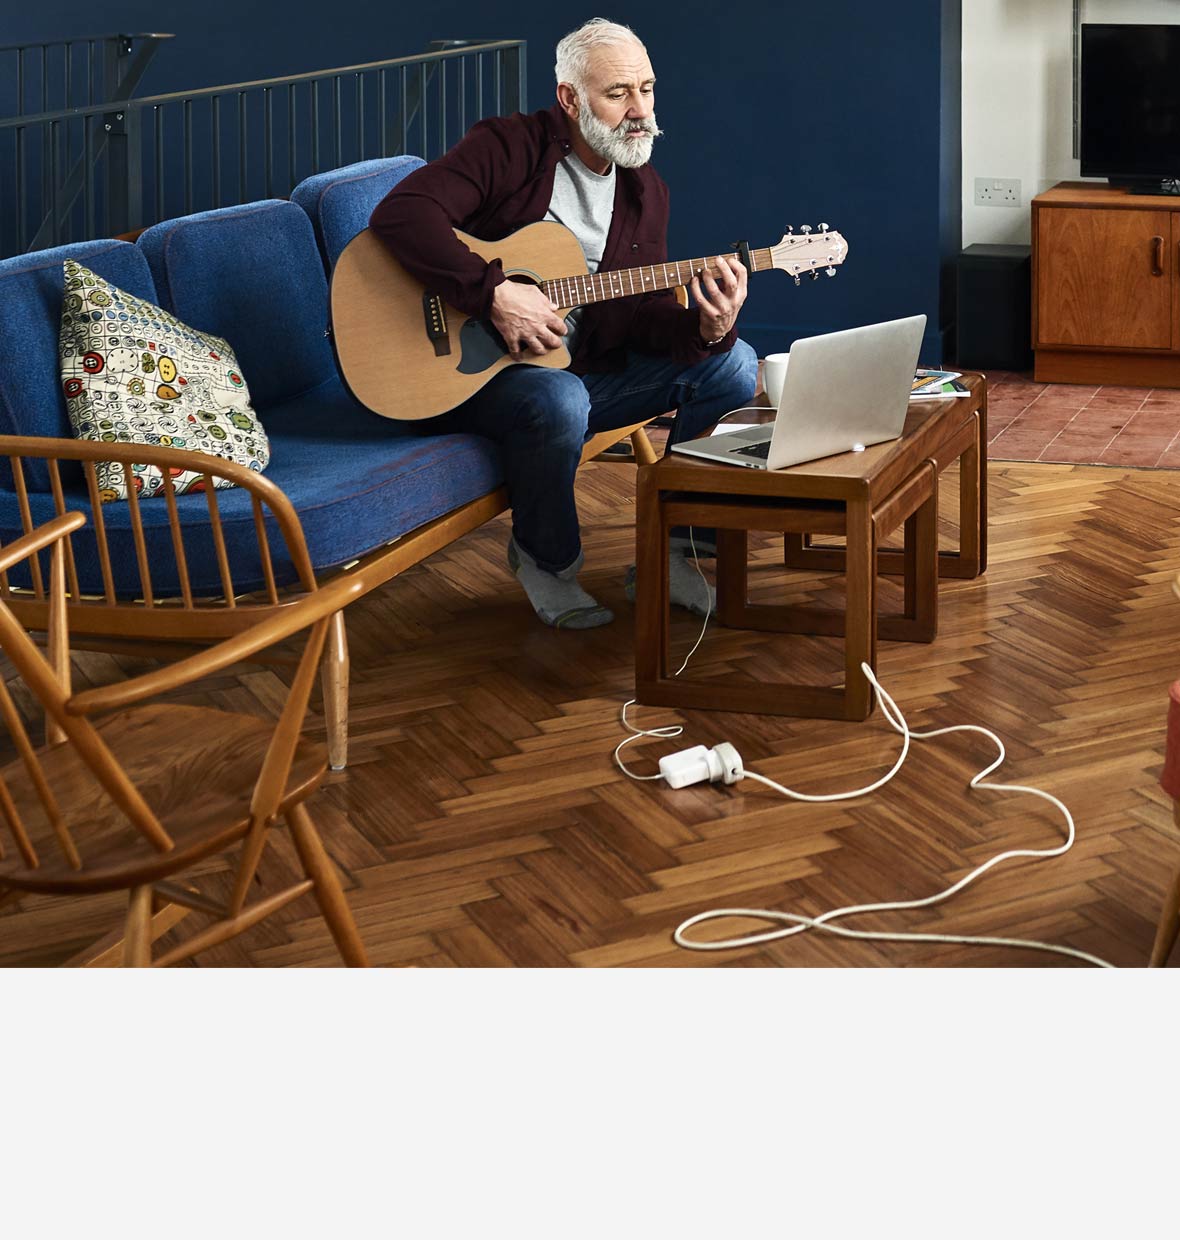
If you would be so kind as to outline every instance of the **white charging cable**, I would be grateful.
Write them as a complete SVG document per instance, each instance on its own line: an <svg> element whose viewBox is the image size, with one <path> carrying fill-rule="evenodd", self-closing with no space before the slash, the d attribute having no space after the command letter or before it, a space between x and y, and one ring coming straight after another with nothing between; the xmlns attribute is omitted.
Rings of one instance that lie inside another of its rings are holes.
<svg viewBox="0 0 1180 1240"><path fill-rule="evenodd" d="M627 708L636 704L636 699L630 699L622 705L621 720L624 727L631 734L618 744L614 751L614 760L619 769L630 778L639 781L659 780L666 777L663 769L660 774L644 776L635 774L622 761L621 752L626 746L644 737L674 738L683 734L683 726L675 725L653 729L640 729L632 725L627 718ZM700 632L695 642L674 675L678 676L683 672L703 640L713 609L710 603L707 607ZM700 566L692 528L688 528L694 566L704 585L706 598L709 598L709 585ZM674 787L685 786L674 783Z"/></svg>
<svg viewBox="0 0 1180 1240"><path fill-rule="evenodd" d="M746 777L771 788L789 798L807 802L833 802L861 797L882 787L896 775L908 755L911 739L925 740L960 732L978 733L991 739L998 751L997 758L973 776L968 787L1033 795L1054 805L1066 819L1066 840L1054 849L1012 849L994 856L945 890L918 900L862 904L835 909L813 917L776 910L736 908L715 909L695 915L679 925L672 936L679 947L697 951L719 951L760 945L814 929L852 939L905 942L945 943L1030 949L1068 956L1098 967L1113 968L1112 963L1080 950L1037 941L988 936L968 936L910 932L860 931L833 924L839 919L866 913L925 908L950 898L991 869L1015 858L1050 858L1065 854L1077 838L1074 820L1066 804L1048 792L1029 786L985 781L1007 758L1002 739L989 729L969 723L922 732L912 731L899 707L865 662L860 668L872 686L887 721L903 738L900 755L886 774L861 789L819 796L795 791L757 773L745 769L735 748L724 741L711 750L700 746L661 758L659 774L644 776L633 773L621 761L620 750L644 736L671 738L683 733L681 726L639 730L627 720L626 712L634 698L622 707L622 723L632 733L615 748L615 762L628 777L638 780L664 779L674 789L705 781L732 784ZM706 941L687 937L687 930L717 918L740 918L780 924L778 928L721 940ZM683 671L703 638L710 617L707 613L699 637L675 675ZM692 544L697 571L704 579Z"/></svg>

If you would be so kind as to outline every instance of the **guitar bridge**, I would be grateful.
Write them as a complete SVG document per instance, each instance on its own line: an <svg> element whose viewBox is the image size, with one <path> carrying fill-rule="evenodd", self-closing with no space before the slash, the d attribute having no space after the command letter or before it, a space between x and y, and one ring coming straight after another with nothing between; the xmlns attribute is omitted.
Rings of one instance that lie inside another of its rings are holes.
<svg viewBox="0 0 1180 1240"><path fill-rule="evenodd" d="M433 345L436 356L445 356L451 354L451 348L444 304L440 296L428 292L423 295L423 309L426 333Z"/></svg>

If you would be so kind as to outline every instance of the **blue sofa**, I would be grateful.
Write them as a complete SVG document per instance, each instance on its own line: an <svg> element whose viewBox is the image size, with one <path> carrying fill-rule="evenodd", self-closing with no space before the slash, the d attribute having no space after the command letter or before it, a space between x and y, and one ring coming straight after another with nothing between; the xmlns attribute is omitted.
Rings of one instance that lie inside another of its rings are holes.
<svg viewBox="0 0 1180 1240"><path fill-rule="evenodd" d="M355 564L381 563L372 580L382 582L505 509L499 452L491 442L474 435L422 436L364 409L350 396L337 370L328 333L328 273L347 241L366 224L373 205L421 160L406 157L370 162L308 179L289 200L270 200L195 214L154 225L133 243L117 240L85 242L0 261L0 344L6 359L0 373L0 539L7 541L66 507L95 515L80 465L63 451L71 436L58 363L63 260L74 259L136 296L157 303L188 324L230 341L272 445L265 479L283 492L298 516L316 578ZM87 632L82 595L105 595L93 632L174 638L178 625L146 623L133 611L143 597L175 594L184 587L167 503L101 504L106 554L100 537L73 539L77 581L70 621L75 632ZM234 595L271 586L299 586L301 573L274 519L266 519L267 548L258 548L254 494L244 488L216 491L216 520L203 494L176 497L188 583L195 596L225 595L225 562L231 562ZM326 690L333 767L344 765L347 650L341 621ZM22 619L31 627L42 627L45 614L34 580L12 581L33 591ZM209 638L225 633L225 598L203 612ZM29 436L45 445L41 453L29 449ZM145 592L144 558L152 576ZM127 627L112 619L122 608ZM213 525L224 526L224 547Z"/></svg>

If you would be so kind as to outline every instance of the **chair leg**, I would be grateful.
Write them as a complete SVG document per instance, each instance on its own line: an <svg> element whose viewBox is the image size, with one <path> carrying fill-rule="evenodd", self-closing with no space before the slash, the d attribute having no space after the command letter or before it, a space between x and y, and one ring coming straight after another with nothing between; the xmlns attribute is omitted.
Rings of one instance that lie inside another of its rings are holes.
<svg viewBox="0 0 1180 1240"><path fill-rule="evenodd" d="M658 458L645 430L641 427L632 432L631 441L635 457L636 464L639 466L655 464Z"/></svg>
<svg viewBox="0 0 1180 1240"><path fill-rule="evenodd" d="M1165 965L1180 932L1180 870L1178 870L1167 895L1158 925L1149 963L1149 967L1161 967Z"/></svg>
<svg viewBox="0 0 1180 1240"><path fill-rule="evenodd" d="M132 888L130 893L123 949L123 967L149 967L151 963L151 930L153 891L150 883Z"/></svg>
<svg viewBox="0 0 1180 1240"><path fill-rule="evenodd" d="M344 615L341 611L332 616L322 664L322 686L330 765L333 770L343 770L347 764L348 730L348 707L350 664Z"/></svg>
<svg viewBox="0 0 1180 1240"><path fill-rule="evenodd" d="M294 844L307 877L313 881L315 897L342 958L348 966L368 967L369 961L335 868L304 805L299 804L292 807L287 814Z"/></svg>

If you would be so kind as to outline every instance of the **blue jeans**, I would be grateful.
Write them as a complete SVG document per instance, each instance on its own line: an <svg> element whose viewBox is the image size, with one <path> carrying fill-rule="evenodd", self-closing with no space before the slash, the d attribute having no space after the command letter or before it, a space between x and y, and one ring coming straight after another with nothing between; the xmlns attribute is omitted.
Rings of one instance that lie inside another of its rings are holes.
<svg viewBox="0 0 1180 1240"><path fill-rule="evenodd" d="M448 413L412 424L420 434L471 432L494 440L501 448L516 542L548 572L560 572L579 559L581 544L573 484L583 444L590 435L632 424L677 409L670 444L697 436L726 412L749 402L755 391L758 359L750 346L739 340L731 350L691 366L631 352L624 371L580 376L564 371L518 364L504 369L473 397Z"/></svg>

